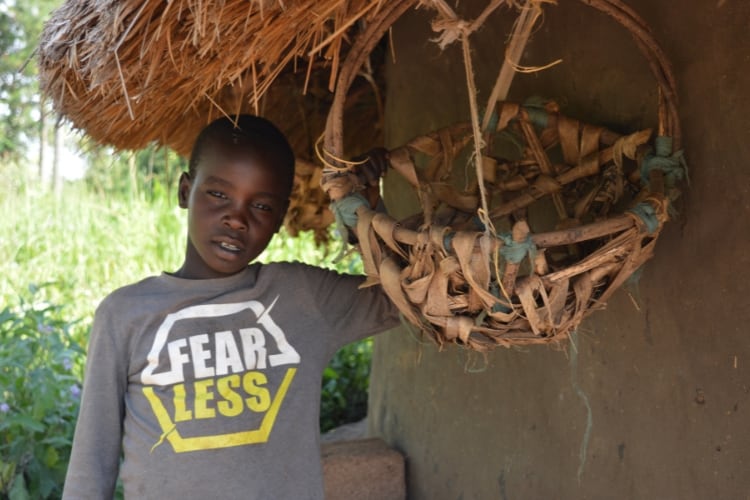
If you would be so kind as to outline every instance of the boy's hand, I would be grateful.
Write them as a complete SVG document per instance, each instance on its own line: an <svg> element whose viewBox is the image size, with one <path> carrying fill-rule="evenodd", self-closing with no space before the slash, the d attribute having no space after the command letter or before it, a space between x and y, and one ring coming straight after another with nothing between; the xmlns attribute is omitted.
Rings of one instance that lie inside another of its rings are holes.
<svg viewBox="0 0 750 500"><path fill-rule="evenodd" d="M389 165L389 151L384 148L375 148L352 159L356 164L346 172L324 172L321 182L322 187L332 200L334 205L353 192L357 192L366 199L372 209L377 209L384 206L380 200L380 179L385 173ZM355 227L350 227L351 230L346 232L346 238L350 244L356 244L358 240ZM341 225L343 220L339 220L340 214L337 214L337 219Z"/></svg>
<svg viewBox="0 0 750 500"><path fill-rule="evenodd" d="M364 162L355 166L352 171L357 177L363 186L378 186L380 178L384 175L390 165L389 160L389 150L379 147L373 149L362 155L353 158L352 161L357 162Z"/></svg>
<svg viewBox="0 0 750 500"><path fill-rule="evenodd" d="M371 208L375 209L379 203L380 197L380 179L385 173L390 165L389 158L389 150L380 147L372 149L368 152L353 159L353 161L364 162L357 165L352 169L352 173L357 177L359 183L364 186L363 194L370 204Z"/></svg>

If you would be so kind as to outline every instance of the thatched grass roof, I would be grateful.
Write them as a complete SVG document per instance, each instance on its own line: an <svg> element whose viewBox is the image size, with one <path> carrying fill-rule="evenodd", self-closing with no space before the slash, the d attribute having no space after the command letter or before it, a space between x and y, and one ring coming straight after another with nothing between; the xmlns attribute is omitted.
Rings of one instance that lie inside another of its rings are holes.
<svg viewBox="0 0 750 500"><path fill-rule="evenodd" d="M341 58L348 48L348 33L377 13L381 0L172 0L67 0L46 24L40 45L40 75L43 91L53 99L56 110L96 141L123 149L139 149L154 141L186 154L200 129L207 123L223 114L232 115L238 112L263 112L278 107L269 105L262 100L294 101L303 89L315 85L332 91ZM303 130L296 133L305 135L305 148L312 132ZM271 84L282 79L288 78L275 89Z"/></svg>

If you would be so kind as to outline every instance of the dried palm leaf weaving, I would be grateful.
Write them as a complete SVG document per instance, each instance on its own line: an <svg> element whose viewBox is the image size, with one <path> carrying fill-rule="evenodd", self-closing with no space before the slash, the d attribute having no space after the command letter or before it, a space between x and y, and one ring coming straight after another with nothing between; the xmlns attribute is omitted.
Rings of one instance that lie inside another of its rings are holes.
<svg viewBox="0 0 750 500"><path fill-rule="evenodd" d="M657 131L643 130L625 136L560 115L555 103L535 101L520 105L502 101L518 62L508 58L500 70L487 113L480 118L475 95L469 38L490 11L505 2L491 1L477 21L462 21L443 0L431 3L439 15L433 26L441 44L462 43L472 122L425 134L390 152L390 165L415 187L424 211L419 217L397 222L386 214L373 212L364 199L351 192L358 190L356 177L349 173L351 165L341 161L344 120L341 112L349 82L376 37L387 29L399 13L384 9L355 43L340 70L333 107L327 122L324 187L334 201L333 208L356 230L370 285L379 283L408 320L440 345L453 343L483 352L499 346L558 343L568 337L589 313L604 306L609 296L652 256L660 230L668 218L668 205L684 172L674 82L668 61L639 16L618 0L585 0L628 29L648 62L659 88ZM506 53L519 55L544 1L522 2L520 16ZM460 190L452 177L454 161L469 156L476 168L473 186ZM518 154L505 154L516 146Z"/></svg>

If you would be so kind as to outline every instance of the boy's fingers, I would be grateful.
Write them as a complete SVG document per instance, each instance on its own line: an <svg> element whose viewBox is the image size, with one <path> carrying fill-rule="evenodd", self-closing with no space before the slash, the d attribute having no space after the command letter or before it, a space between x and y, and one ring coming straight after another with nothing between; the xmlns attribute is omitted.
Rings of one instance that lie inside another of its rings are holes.
<svg viewBox="0 0 750 500"><path fill-rule="evenodd" d="M369 162L374 175L376 175L378 179L385 174L389 165L389 151L383 148L375 148L368 153L369 157Z"/></svg>
<svg viewBox="0 0 750 500"><path fill-rule="evenodd" d="M389 165L389 151L384 148L376 148L370 151L371 163L376 167L378 175L380 176L384 175Z"/></svg>
<svg viewBox="0 0 750 500"><path fill-rule="evenodd" d="M365 177L366 183L370 185L377 185L381 176L378 170L378 167L372 168L367 168L368 165L363 165L363 173Z"/></svg>
<svg viewBox="0 0 750 500"><path fill-rule="evenodd" d="M384 148L374 148L363 155L353 158L353 161L365 161L353 168L354 173L360 180L365 185L375 186L379 184L379 180L385 173L389 165L388 157L390 153Z"/></svg>

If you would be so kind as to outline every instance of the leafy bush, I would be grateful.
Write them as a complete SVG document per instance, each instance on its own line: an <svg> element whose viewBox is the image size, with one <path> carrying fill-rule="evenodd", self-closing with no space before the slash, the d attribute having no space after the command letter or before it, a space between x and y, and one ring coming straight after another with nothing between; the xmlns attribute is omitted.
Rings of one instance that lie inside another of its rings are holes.
<svg viewBox="0 0 750 500"><path fill-rule="evenodd" d="M338 351L324 371L322 385L320 422L321 432L325 432L340 425L360 420L366 416L372 349L372 339L368 338L344 347Z"/></svg>
<svg viewBox="0 0 750 500"><path fill-rule="evenodd" d="M0 497L7 497L11 500L59 497L69 457L74 427L79 405L80 389L80 378L83 350L70 336L70 323L60 319L59 307L36 301L39 295L36 287L30 287L30 298L19 298L17 305L0 310Z"/></svg>

